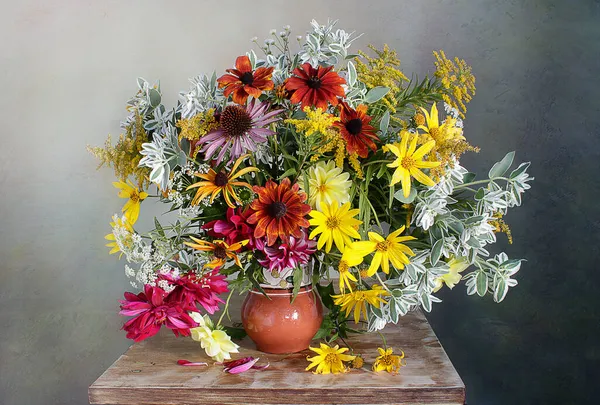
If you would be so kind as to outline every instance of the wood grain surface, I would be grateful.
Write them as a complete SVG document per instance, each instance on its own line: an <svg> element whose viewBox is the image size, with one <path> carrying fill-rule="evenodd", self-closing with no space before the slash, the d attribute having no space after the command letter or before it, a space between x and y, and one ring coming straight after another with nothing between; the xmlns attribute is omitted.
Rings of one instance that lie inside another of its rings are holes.
<svg viewBox="0 0 600 405"><path fill-rule="evenodd" d="M370 371L382 339L375 333L361 335L349 340L350 345L365 358L363 369L352 369L349 373L334 375L317 375L303 370L308 364L306 357L314 353L309 351L288 355L275 355L258 352L248 337L240 342L240 354L233 358L249 356L260 357L259 364L270 363L270 367L262 371L252 370L236 375L224 373L221 365L214 365L197 342L189 338L176 338L169 330L164 330L154 337L133 345L89 387L89 404L111 404L115 405L198 404L225 405L242 404L463 404L465 399L464 385L425 318L421 312L414 312L402 317L398 325L389 325L383 332L389 346L405 351L407 365L396 375L383 372L375 373ZM209 363L209 367L184 367L176 364L179 359Z"/></svg>

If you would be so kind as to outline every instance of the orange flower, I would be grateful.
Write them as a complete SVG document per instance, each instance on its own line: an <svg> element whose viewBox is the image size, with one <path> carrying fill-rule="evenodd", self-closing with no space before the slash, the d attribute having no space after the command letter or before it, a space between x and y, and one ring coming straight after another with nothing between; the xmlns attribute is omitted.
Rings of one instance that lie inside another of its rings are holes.
<svg viewBox="0 0 600 405"><path fill-rule="evenodd" d="M340 102L341 108L340 121L333 124L335 127L339 128L341 135L346 142L349 155L356 153L360 158L367 158L370 149L376 152L377 148L374 142L380 140L375 133L375 128L369 124L372 118L366 114L367 109L367 105L359 105L355 111L344 102Z"/></svg>
<svg viewBox="0 0 600 405"><path fill-rule="evenodd" d="M332 71L333 67L326 67L320 66L316 69L312 67L309 63L305 63L297 68L292 72L295 76L290 77L285 84L285 89L293 93L290 99L293 104L302 103L301 108L311 107L320 108L324 111L328 106L328 102L335 106L338 102L337 97L344 97L345 93L341 85L347 82L335 72Z"/></svg>
<svg viewBox="0 0 600 405"><path fill-rule="evenodd" d="M223 93L226 98L233 93L233 101L238 104L245 105L249 95L258 98L264 91L273 89L274 85L271 79L274 67L260 67L253 71L249 58L249 56L239 56L236 60L235 69L227 69L225 74L218 79L219 88L225 88Z"/></svg>
<svg viewBox="0 0 600 405"><path fill-rule="evenodd" d="M236 170L244 159L250 155L246 154L238 158L234 164L229 174L221 170L218 174L211 168L208 173L204 174L197 173L194 175L204 180L191 185L186 189L198 188L197 192L191 203L193 205L199 204L202 200L210 195L210 203L212 203L217 195L222 191L225 201L230 208L236 208L232 200L240 202L239 198L232 187L237 186L253 189L251 185L245 182L232 181L239 177L250 172L254 172L260 170L254 167L247 167L235 173Z"/></svg>
<svg viewBox="0 0 600 405"><path fill-rule="evenodd" d="M208 263L204 265L204 268L210 268L212 269L223 266L228 258L234 260L237 266L242 267L241 263L235 252L248 243L248 240L241 241L230 245L221 240L216 240L212 242L204 241L191 236L189 237L196 243L184 242L184 244L200 251L212 252L213 256L212 260Z"/></svg>
<svg viewBox="0 0 600 405"><path fill-rule="evenodd" d="M310 205L304 203L307 198L306 194L299 191L299 185L295 183L292 187L289 179L286 178L278 185L270 179L264 187L254 186L253 191L259 195L250 205L250 209L255 212L246 220L250 224L256 224L253 237L258 238L267 237L267 245L270 246L274 244L278 237L284 240L291 235L297 238L302 238L302 233L301 228L306 228L310 225L307 219L303 218L311 211Z"/></svg>

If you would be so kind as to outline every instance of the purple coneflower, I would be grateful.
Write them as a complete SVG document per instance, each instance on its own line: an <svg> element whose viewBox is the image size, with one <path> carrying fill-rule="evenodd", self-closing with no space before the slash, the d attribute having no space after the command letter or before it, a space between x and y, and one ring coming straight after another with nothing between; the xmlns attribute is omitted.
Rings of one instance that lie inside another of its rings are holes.
<svg viewBox="0 0 600 405"><path fill-rule="evenodd" d="M275 110L265 114L270 105L266 102L257 102L253 98L245 107L237 105L229 105L221 112L219 121L220 125L218 129L207 134L198 141L197 146L203 145L201 150L205 155L207 160L215 159L218 165L222 162L229 150L229 161L231 162L249 151L255 152L257 143L266 142L267 137L275 133L264 127L278 120L275 116L284 110Z"/></svg>
<svg viewBox="0 0 600 405"><path fill-rule="evenodd" d="M272 246L267 246L263 238L256 240L257 248L263 251L265 258L259 261L261 265L271 271L276 270L281 273L284 269L293 268L306 263L310 260L310 256L316 251L316 242L308 239L306 234L303 230L301 239L289 236L288 240Z"/></svg>

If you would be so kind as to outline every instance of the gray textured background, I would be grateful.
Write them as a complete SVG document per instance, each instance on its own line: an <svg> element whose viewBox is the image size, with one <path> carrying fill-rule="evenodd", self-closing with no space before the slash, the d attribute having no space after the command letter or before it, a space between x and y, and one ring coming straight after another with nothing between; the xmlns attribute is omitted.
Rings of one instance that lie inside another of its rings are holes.
<svg viewBox="0 0 600 405"><path fill-rule="evenodd" d="M0 405L87 404L86 387L130 345L119 328L123 320L117 314L117 301L128 286L120 263L103 246L110 216L121 208L109 170L95 171L96 162L85 151L86 143L101 144L107 133L118 135L126 99L136 91L135 78L140 75L151 81L160 79L168 106L176 102L178 90L188 89L187 77L213 70L222 71L250 46L248 37L266 37L268 30L290 24L297 34L305 32L311 19L340 18L342 28L366 33L358 45L387 43L399 51L405 71L423 74L432 70L431 50L441 48L470 62L477 77L478 93L469 109L465 135L483 151L462 160L470 168L481 173L508 151L517 150L517 160L532 160L531 172L536 179L522 206L508 215L516 244L506 248L510 256L528 258L519 275L520 284L501 305L464 295L464 287L441 295L444 301L429 318L465 383L470 404L597 404L600 359L598 279L600 142L599 135L600 7L598 1L375 1L299 1L275 8L267 1L228 2L86 1L51 0L42 2L3 1L0 19L0 120L2 124L0 154ZM149 202L142 211L152 211Z"/></svg>

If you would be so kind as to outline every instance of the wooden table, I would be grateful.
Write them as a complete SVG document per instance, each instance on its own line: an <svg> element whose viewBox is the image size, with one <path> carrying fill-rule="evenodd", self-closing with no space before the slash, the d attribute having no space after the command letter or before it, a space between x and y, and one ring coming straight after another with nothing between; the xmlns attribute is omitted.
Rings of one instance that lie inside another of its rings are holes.
<svg viewBox="0 0 600 405"><path fill-rule="evenodd" d="M399 325L390 325L383 331L389 346L404 350L407 364L397 376L383 372L375 373L370 371L372 363L377 355L377 347L381 345L381 338L375 333L358 336L348 342L365 358L364 368L337 375L317 375L303 370L307 365L306 356L314 353L309 351L288 355L272 355L256 351L252 342L246 337L242 342L239 357L251 356L260 357L259 364L270 363L270 367L262 371L252 370L236 375L224 373L220 365L213 365L198 343L189 338L175 338L169 330L163 330L154 337L133 345L89 387L89 404L137 405L178 404L209 404L213 405L252 404L450 404L463 405L465 400L465 387L422 313L418 310L400 319ZM185 367L175 364L180 359L209 362L210 367Z"/></svg>

